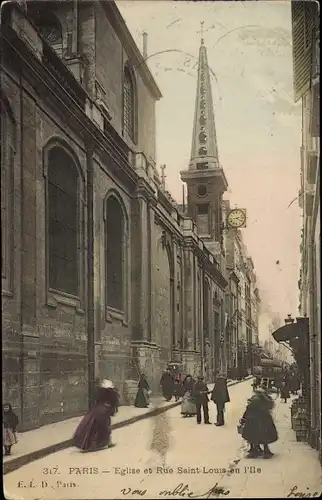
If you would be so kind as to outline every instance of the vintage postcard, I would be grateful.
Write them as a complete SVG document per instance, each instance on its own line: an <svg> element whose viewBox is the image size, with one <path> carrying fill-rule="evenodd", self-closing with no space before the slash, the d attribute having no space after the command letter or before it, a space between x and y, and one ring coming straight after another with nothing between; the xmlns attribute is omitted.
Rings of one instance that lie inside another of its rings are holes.
<svg viewBox="0 0 322 500"><path fill-rule="evenodd" d="M321 473L320 166L320 13L317 1L297 1L17 0L1 1L1 165L3 493L8 500L76 500L234 498L314 498L322 493Z"/></svg>

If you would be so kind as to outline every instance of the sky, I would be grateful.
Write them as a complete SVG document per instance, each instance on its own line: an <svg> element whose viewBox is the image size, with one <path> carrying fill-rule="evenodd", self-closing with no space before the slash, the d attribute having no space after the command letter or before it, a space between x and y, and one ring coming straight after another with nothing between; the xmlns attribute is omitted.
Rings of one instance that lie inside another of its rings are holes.
<svg viewBox="0 0 322 500"><path fill-rule="evenodd" d="M208 54L208 64L211 69L212 88L220 163L225 172L230 187L223 197L229 199L232 207L238 206L247 210L247 228L242 229L244 241L254 262L263 303L263 313L277 313L283 320L289 312L295 317L298 311L298 290L297 283L299 278L301 214L297 201L288 206L298 193L300 185L301 105L293 100L291 17L290 2L278 1L242 2L209 2L131 1L124 0L116 2L138 47L142 50L142 32L148 33L148 65L164 97L157 103L156 121L157 141L157 165L166 164L167 187L176 201L182 203L182 185L179 172L189 166L197 77L197 61L200 43L200 22L204 20L204 38Z"/></svg>

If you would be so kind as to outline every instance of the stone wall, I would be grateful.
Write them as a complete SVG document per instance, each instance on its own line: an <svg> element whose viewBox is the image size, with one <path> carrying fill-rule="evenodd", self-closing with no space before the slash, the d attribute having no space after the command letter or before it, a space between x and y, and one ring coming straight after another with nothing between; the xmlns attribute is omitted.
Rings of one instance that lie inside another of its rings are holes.
<svg viewBox="0 0 322 500"><path fill-rule="evenodd" d="M11 109L16 128L13 188L10 192L13 213L11 259L6 279L2 283L3 311L3 398L12 403L19 416L21 431L84 413L87 409L90 366L88 362L92 348L95 352L95 377L113 379L121 394L121 403L128 403L132 397L123 386L128 379L132 388L142 371L146 373L154 394L158 394L160 377L175 348L184 365L184 370L196 376L200 373L203 348L203 299L202 286L208 257L191 224L189 238L185 232L181 218L165 194L161 195L151 179L140 177L122 157L118 150L126 148L120 135L110 153L105 152L113 143L116 132L102 134L83 110L83 114L61 87L45 87L44 79L50 73L39 64L38 70L43 72L42 78L32 71L19 83L19 62L8 56L3 58L10 77L3 77L2 88ZM46 153L52 144L60 144L75 160L80 175L79 190L79 251L80 275L79 298L49 289L48 276L47 182ZM113 94L123 69L118 50L110 52L103 65L105 45L99 38L103 36L103 26L109 32L108 24L97 24L97 33L93 29L95 16L104 18L99 6L94 13L91 4L85 3L79 10L79 36L86 66L84 81L87 90L94 98L95 63L100 67L100 79L108 78L102 85L111 89L109 105L114 106L113 124L118 132L122 113L120 95ZM104 203L111 192L118 199L124 213L125 228L124 247L124 281L123 310L113 312L106 302L106 276L105 263L106 251ZM139 140L137 147L145 151L147 156L154 156L154 101L138 76ZM93 224L93 257L94 277L88 273L91 222ZM89 283L94 289L94 339L90 336L93 327L88 321L92 308ZM87 178L94 144L93 190ZM97 34L97 48L101 50L95 62L95 48L93 44L93 32ZM89 201L93 195L93 220L88 221ZM56 92L61 92L68 105L63 103ZM118 44L114 35L105 39ZM67 22L74 18L68 10ZM30 65L35 62L34 53L30 58ZM186 237L191 242L185 246ZM98 141L92 141L94 133Z"/></svg>
<svg viewBox="0 0 322 500"><path fill-rule="evenodd" d="M131 148L144 153L146 157L155 160L155 104L154 99L144 83L140 74L140 66L129 59L129 51L113 28L109 16L109 7L99 2L95 2L95 19L96 41L95 49L96 59L96 79L103 88L106 94L102 97L111 111L113 125L121 136L123 133L122 127L123 111L123 69L128 62L134 77L134 83L137 100L136 106L137 110L137 131L135 144L128 139Z"/></svg>

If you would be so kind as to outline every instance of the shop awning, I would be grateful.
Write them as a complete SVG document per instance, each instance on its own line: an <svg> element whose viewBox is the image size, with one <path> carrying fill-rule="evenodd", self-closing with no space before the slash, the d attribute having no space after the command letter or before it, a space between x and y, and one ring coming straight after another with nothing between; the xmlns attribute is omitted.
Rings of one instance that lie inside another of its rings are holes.
<svg viewBox="0 0 322 500"><path fill-rule="evenodd" d="M308 337L309 331L309 322L308 318L297 318L297 322L286 324L273 332L272 335L275 341L279 343L282 342L289 342L296 338L303 338Z"/></svg>

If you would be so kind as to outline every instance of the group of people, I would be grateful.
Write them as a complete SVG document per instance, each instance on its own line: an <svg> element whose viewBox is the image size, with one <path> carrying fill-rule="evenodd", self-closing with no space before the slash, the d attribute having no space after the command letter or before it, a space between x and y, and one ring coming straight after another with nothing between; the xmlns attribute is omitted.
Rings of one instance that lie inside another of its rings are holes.
<svg viewBox="0 0 322 500"><path fill-rule="evenodd" d="M174 395L177 399L182 398L181 407L181 414L185 417L196 416L197 423L201 424L203 414L204 424L211 424L209 417L209 395L217 407L217 417L216 426L224 426L225 405L230 401L225 373L217 372L214 387L210 392L201 374L195 381L190 374L186 376L182 384L174 379L169 369L162 375L161 384L164 398L169 402ZM94 406L88 411L79 424L73 437L73 445L83 451L95 451L107 447L114 447L111 437L111 417L117 412L119 403L119 393L110 380L104 380L97 386ZM274 403L266 388L261 386L256 388L254 394L249 400L245 411L238 425L238 431L250 446L247 457L254 458L261 456L269 459L273 454L269 448L269 444L278 440L278 434L271 413ZM19 421L10 404L4 404L3 409L3 443L6 455L11 455L11 446L17 442L16 429ZM151 390L145 375L141 373L135 402L135 406L141 408L148 406ZM282 398L287 399L287 395L281 393Z"/></svg>
<svg viewBox="0 0 322 500"><path fill-rule="evenodd" d="M205 424L210 424L208 402L209 404L209 395L211 395L211 400L217 405L217 419L216 426L220 426L224 425L224 414L225 404L230 401L227 386L227 379L223 373L217 371L214 389L211 391L209 390L203 376L200 375L196 380L188 373L182 383L177 379L172 376L170 370L166 370L163 374L160 383L163 395L166 401L170 401L174 395L177 402L182 397L181 409L181 413L185 418L195 416L198 424L201 423L203 412L203 419Z"/></svg>
<svg viewBox="0 0 322 500"><path fill-rule="evenodd" d="M212 391L209 390L203 376L199 376L197 380L194 380L191 375L187 375L184 380L179 391L175 382L169 370L163 374L161 381L164 396L167 401L170 401L173 395L177 396L178 394L182 397L181 410L182 417L191 417L196 415L197 424L200 424L202 419L201 410L202 410L205 424L210 424L208 403L210 398L216 405L217 409L217 417L216 426L223 426L225 423L224 418L225 406L230 400L228 389L226 376L221 372L217 372L214 387ZM255 389L255 393L248 401L247 406L238 426L238 431L249 444L249 450L246 458L255 458L261 456L266 459L270 458L274 455L269 448L269 444L277 441L278 437L277 431L271 413L274 406L274 402L268 392L267 388L261 386ZM283 383L281 389L281 397L285 397L283 390Z"/></svg>
<svg viewBox="0 0 322 500"><path fill-rule="evenodd" d="M279 390L281 399L283 399L285 404L286 403L288 398L290 398L290 394L296 395L300 388L300 383L299 379L296 375L291 373L292 374L285 374L282 379L281 382Z"/></svg>

